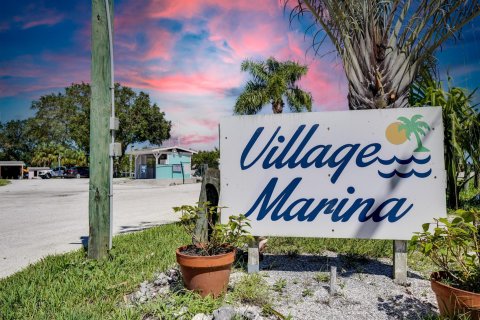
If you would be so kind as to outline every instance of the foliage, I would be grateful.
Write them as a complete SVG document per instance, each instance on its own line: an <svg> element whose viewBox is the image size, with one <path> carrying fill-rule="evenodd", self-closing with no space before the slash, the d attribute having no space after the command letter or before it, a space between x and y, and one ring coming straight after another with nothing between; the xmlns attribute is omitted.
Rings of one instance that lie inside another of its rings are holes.
<svg viewBox="0 0 480 320"><path fill-rule="evenodd" d="M254 273L245 275L236 283L232 293L231 292L231 297L235 300L245 304L255 305L260 306L269 305L271 301L268 283L266 281L259 273Z"/></svg>
<svg viewBox="0 0 480 320"><path fill-rule="evenodd" d="M32 102L32 109L36 115L30 119L19 121L12 121L0 126L0 156L6 160L21 160L29 162L32 150L41 145L60 145L67 149L79 150L88 155L90 139L90 110L91 90L90 83L73 84L66 88L64 93L49 94L42 96L37 100ZM115 86L115 101L116 115L120 121L120 127L116 134L116 141L122 143L123 155L129 144L148 141L152 144L160 144L170 137L171 122L165 119L165 115L156 104L151 102L149 95L143 92L136 93L130 88L117 84Z"/></svg>
<svg viewBox="0 0 480 320"><path fill-rule="evenodd" d="M51 143L47 144L44 143L39 145L34 149L33 153L33 157L31 161L32 165L53 167L58 166L58 157L61 156L60 163L63 166L86 166L87 163L85 154L81 151L68 148L58 144Z"/></svg>
<svg viewBox="0 0 480 320"><path fill-rule="evenodd" d="M216 223L217 211L222 209L216 206L211 206L206 202L197 206L185 205L173 208L175 213L181 213L180 224L184 227L186 232L191 235L195 245L201 250L201 254L209 256L214 255L222 248L226 245L234 247L242 247L254 239L247 230L250 226L249 220L244 215L230 216L227 224ZM204 215L212 231L208 238L208 241L200 242L197 238L195 231L197 221L200 217L200 213Z"/></svg>
<svg viewBox="0 0 480 320"><path fill-rule="evenodd" d="M480 293L480 211L477 209L471 209L467 211L459 209L453 217L436 219L434 223L427 223L423 225L423 232L417 232L412 238L412 245L423 254L431 259L434 264L447 273L453 285L465 290ZM434 225L432 230L430 225Z"/></svg>
<svg viewBox="0 0 480 320"><path fill-rule="evenodd" d="M313 19L309 32L314 29L313 46L317 54L327 37L333 44L337 53L341 58L349 86L348 100L350 109L365 109L399 107L406 107L408 103L409 88L421 65L448 39L456 36L463 26L480 14L479 0L452 1L448 0L427 1L377 0L348 0L344 1L330 0L295 0L295 6L290 15L290 21L311 14Z"/></svg>
<svg viewBox="0 0 480 320"><path fill-rule="evenodd" d="M12 120L4 124L0 123L0 160L9 161L22 161L29 163L34 145L30 134L31 130L31 120Z"/></svg>
<svg viewBox="0 0 480 320"><path fill-rule="evenodd" d="M91 89L90 84L83 83L79 84L73 84L65 89L65 94L43 96L32 104L32 108L36 111L35 122L42 124L49 124L46 128L42 125L40 135L50 137L55 137L55 127L62 127L67 133L69 139L55 140L65 145L74 145L85 152L89 153L89 136ZM153 144L160 144L164 140L169 138L171 123L165 119L165 114L161 112L157 105L151 103L149 95L143 92L135 93L132 89L115 83L115 104L116 116L120 121L120 127L116 134L116 139L122 143L123 154L129 144L148 141ZM62 120L63 114L66 114L66 119ZM42 142L51 142L47 141L38 140Z"/></svg>
<svg viewBox="0 0 480 320"><path fill-rule="evenodd" d="M319 283L325 282L328 282L330 279L330 275L327 273L317 273L316 275L315 273L314 280Z"/></svg>
<svg viewBox="0 0 480 320"><path fill-rule="evenodd" d="M410 101L413 106L441 106L444 129L445 161L445 165L447 172L448 206L452 208L458 208L459 204L458 200L459 192L472 176L471 173L480 170L480 116L472 103L472 98L475 92L468 93L461 88L448 86L448 91L444 91L440 82L437 82L432 79L424 78L425 82L419 83L415 82L412 89L412 95ZM461 172L463 172L463 178L459 177Z"/></svg>
<svg viewBox="0 0 480 320"><path fill-rule="evenodd" d="M289 107L292 112L311 111L312 102L312 98L311 94L300 89L296 84L307 72L308 68L295 62L291 61L280 62L271 57L265 61L255 62L247 59L242 62L241 66L241 70L245 72L249 72L253 79L248 81L244 90L237 99L234 109L235 114L257 114L265 104L271 103L273 112L276 113L282 113L284 106L284 97Z"/></svg>
<svg viewBox="0 0 480 320"><path fill-rule="evenodd" d="M220 157L220 153L219 149L215 148L214 150L208 151L200 151L196 154L192 154L192 166L193 166L197 167L201 165L206 164L208 165L208 168L218 168L219 161Z"/></svg>
<svg viewBox="0 0 480 320"><path fill-rule="evenodd" d="M0 179L0 186L5 186L11 183L9 180L4 179Z"/></svg>
<svg viewBox="0 0 480 320"><path fill-rule="evenodd" d="M285 288L286 288L287 284L287 280L283 278L279 278L273 285L272 287L275 292L282 293Z"/></svg>

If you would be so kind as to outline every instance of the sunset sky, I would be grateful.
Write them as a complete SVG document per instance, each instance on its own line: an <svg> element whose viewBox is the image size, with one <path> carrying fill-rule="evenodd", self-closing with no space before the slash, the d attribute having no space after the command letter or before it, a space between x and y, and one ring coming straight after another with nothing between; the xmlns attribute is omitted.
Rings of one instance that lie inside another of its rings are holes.
<svg viewBox="0 0 480 320"><path fill-rule="evenodd" d="M234 103L249 75L240 72L240 62L247 58L258 60L273 56L280 60L291 59L310 66L308 74L299 84L314 95L314 111L346 110L346 82L340 62L333 53L322 58L314 56L312 50L307 51L312 42L311 34L304 34L308 21L289 23L288 14L279 0L236 1L220 0L122 0L115 2L115 81L139 91L146 91L173 123L172 135L181 139L181 144L199 150L212 148L217 145L217 124L221 117L231 115ZM91 1L24 0L3 2L0 16L0 122L33 116L30 103L47 93L60 92L72 83L90 82L90 37ZM473 89L480 85L480 24L478 18L465 27L462 40L447 42L438 54L441 76L445 79L448 71L454 80L454 85ZM331 49L328 43L324 48L325 53ZM271 109L268 105L263 112L270 113Z"/></svg>

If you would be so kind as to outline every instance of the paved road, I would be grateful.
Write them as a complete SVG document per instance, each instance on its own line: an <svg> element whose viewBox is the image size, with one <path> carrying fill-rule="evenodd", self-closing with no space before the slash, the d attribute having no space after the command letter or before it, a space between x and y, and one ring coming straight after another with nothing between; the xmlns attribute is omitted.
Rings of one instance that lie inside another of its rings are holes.
<svg viewBox="0 0 480 320"><path fill-rule="evenodd" d="M66 252L80 247L88 234L88 179L51 179L49 180L25 180L13 181L10 185L0 188L0 278L7 276L25 267L30 263L35 262L46 255ZM179 218L172 213L172 207L183 204L193 204L198 201L201 184L192 184L173 186L163 186L154 180L131 180L119 179L114 182L114 234L139 230L151 226L171 222Z"/></svg>

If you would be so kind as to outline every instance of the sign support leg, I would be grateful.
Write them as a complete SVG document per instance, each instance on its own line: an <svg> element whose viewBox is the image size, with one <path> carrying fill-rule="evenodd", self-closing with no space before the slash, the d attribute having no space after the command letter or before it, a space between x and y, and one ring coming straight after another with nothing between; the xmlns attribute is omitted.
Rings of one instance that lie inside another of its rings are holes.
<svg viewBox="0 0 480 320"><path fill-rule="evenodd" d="M406 284L407 282L407 240L393 240L393 270L394 282L398 284Z"/></svg>
<svg viewBox="0 0 480 320"><path fill-rule="evenodd" d="M254 273L259 272L259 260L260 262L259 255L259 244L258 237L255 237L255 240L250 242L248 250L248 262L247 269L248 273Z"/></svg>

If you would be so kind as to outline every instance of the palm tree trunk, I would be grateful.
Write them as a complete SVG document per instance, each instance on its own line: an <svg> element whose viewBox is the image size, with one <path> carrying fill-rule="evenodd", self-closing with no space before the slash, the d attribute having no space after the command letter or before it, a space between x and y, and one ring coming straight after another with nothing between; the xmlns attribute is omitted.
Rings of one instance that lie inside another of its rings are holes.
<svg viewBox="0 0 480 320"><path fill-rule="evenodd" d="M276 102L272 102L272 109L274 114L279 114L283 112L283 109L284 105L283 101L274 101Z"/></svg>

